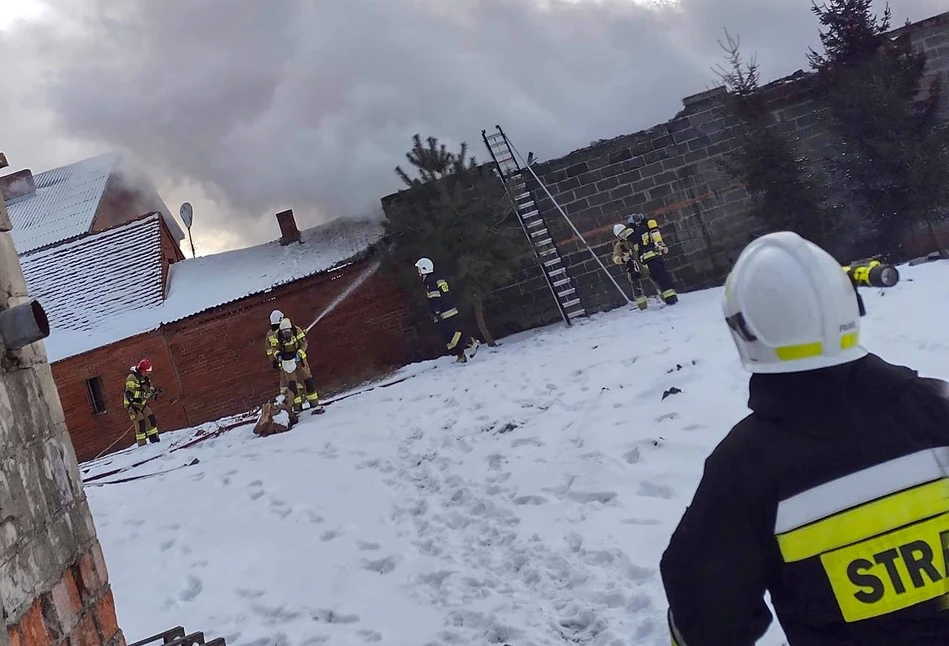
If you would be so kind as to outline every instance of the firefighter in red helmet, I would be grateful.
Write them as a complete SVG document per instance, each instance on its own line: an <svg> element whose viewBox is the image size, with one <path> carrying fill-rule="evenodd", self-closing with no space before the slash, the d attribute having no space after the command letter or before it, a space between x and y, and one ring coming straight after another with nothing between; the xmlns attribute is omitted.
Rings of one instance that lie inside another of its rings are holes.
<svg viewBox="0 0 949 646"><path fill-rule="evenodd" d="M142 447L148 441L155 443L160 442L160 435L155 416L149 404L154 399L161 393L162 389L154 387L149 376L153 368L152 363L149 359L144 358L131 368L125 383L124 400L124 405L135 427L135 434L137 445Z"/></svg>

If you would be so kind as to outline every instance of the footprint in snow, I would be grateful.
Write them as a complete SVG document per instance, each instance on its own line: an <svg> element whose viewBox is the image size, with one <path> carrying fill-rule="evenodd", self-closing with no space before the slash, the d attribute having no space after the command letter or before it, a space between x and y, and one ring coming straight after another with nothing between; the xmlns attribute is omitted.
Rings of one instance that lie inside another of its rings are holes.
<svg viewBox="0 0 949 646"><path fill-rule="evenodd" d="M530 438L521 438L513 440L511 443L512 448L516 448L522 446L528 446L543 447L544 443L534 436Z"/></svg>
<svg viewBox="0 0 949 646"><path fill-rule="evenodd" d="M317 524L323 523L326 520L322 516L310 510L306 510L304 513L304 516L310 523Z"/></svg>
<svg viewBox="0 0 949 646"><path fill-rule="evenodd" d="M381 574L388 574L395 570L398 565L402 560L401 555L395 554L378 559L362 561L362 567L367 570Z"/></svg>
<svg viewBox="0 0 949 646"><path fill-rule="evenodd" d="M656 423L668 420L674 420L680 417L679 413L671 412L659 416L655 418Z"/></svg>
<svg viewBox="0 0 949 646"><path fill-rule="evenodd" d="M622 455L624 459L628 464L634 464L638 463L641 459L641 454L638 446L629 451Z"/></svg>
<svg viewBox="0 0 949 646"><path fill-rule="evenodd" d="M327 542L332 540L339 536L341 532L338 530L334 529L323 532L320 536L320 541Z"/></svg>
<svg viewBox="0 0 949 646"><path fill-rule="evenodd" d="M164 541L160 544L160 551L165 552L171 549L176 543L175 539L171 539Z"/></svg>
<svg viewBox="0 0 949 646"><path fill-rule="evenodd" d="M193 576L189 576L187 582L187 587L178 595L182 601L190 602L197 598L203 590L203 584L201 580Z"/></svg>
<svg viewBox="0 0 949 646"><path fill-rule="evenodd" d="M382 641L382 633L378 631L374 630L364 629L360 629L357 634L362 637L365 642L369 643Z"/></svg>
<svg viewBox="0 0 949 646"><path fill-rule="evenodd" d="M684 432L685 431L690 431L699 430L705 428L707 428L706 425L700 424L690 424L683 427Z"/></svg>
<svg viewBox="0 0 949 646"><path fill-rule="evenodd" d="M637 491L638 495L667 499L673 498L675 494L674 490L670 487L666 485L658 484L647 482L641 482Z"/></svg>
<svg viewBox="0 0 949 646"><path fill-rule="evenodd" d="M361 541L356 541L357 548L361 551L372 551L380 549L381 547L380 543L363 541L359 540Z"/></svg>
<svg viewBox="0 0 949 646"><path fill-rule="evenodd" d="M655 519L626 518L621 521L623 524L640 525L646 526L647 525L656 525L660 522Z"/></svg>
<svg viewBox="0 0 949 646"><path fill-rule="evenodd" d="M315 622L324 623L347 624L356 623L360 621L360 616L357 614L341 614L332 610L324 609L319 609L311 612L311 617Z"/></svg>
<svg viewBox="0 0 949 646"><path fill-rule="evenodd" d="M545 504L549 501L542 496L536 495L525 495L523 496L519 496L513 499L513 503L516 505L532 505L536 506Z"/></svg>
<svg viewBox="0 0 949 646"><path fill-rule="evenodd" d="M603 492L567 492L567 498L576 502L585 503L592 503L597 502L605 505L616 499L618 494L616 492L608 491Z"/></svg>

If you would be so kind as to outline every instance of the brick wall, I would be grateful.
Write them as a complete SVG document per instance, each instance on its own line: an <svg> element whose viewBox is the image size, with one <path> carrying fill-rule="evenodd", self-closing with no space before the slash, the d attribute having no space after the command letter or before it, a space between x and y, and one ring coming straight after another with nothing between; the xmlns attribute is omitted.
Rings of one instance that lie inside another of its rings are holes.
<svg viewBox="0 0 949 646"><path fill-rule="evenodd" d="M122 391L129 368L145 355L154 362L153 380L167 390L153 407L163 430L188 427L252 409L276 394L279 377L264 354L264 337L269 328L269 313L277 308L303 329L366 268L366 262L357 262L337 271L298 281L263 294L250 297L85 354L57 362L52 368L66 412L68 426L79 460L92 459L131 426L122 406ZM307 334L312 368L322 395L354 385L412 361L429 358L439 352L430 326L421 325L407 298L387 276L377 272ZM101 376L107 397L108 413L95 415L85 379ZM130 433L113 447L114 451L134 444Z"/></svg>

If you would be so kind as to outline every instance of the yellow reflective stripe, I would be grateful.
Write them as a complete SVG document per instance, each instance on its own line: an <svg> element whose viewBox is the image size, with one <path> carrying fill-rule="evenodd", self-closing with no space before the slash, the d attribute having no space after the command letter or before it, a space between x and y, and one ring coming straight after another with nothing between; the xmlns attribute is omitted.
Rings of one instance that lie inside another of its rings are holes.
<svg viewBox="0 0 949 646"><path fill-rule="evenodd" d="M298 354L301 360L305 360L307 356L304 350L298 350Z"/></svg>
<svg viewBox="0 0 949 646"><path fill-rule="evenodd" d="M447 345L447 348L450 350L454 349L458 344L462 338L462 334L460 331L456 331L453 336L451 340Z"/></svg>
<svg viewBox="0 0 949 646"><path fill-rule="evenodd" d="M657 255L654 251L648 251L644 253L643 253L640 260L645 261L651 259Z"/></svg>
<svg viewBox="0 0 949 646"><path fill-rule="evenodd" d="M946 577L946 553L949 548L949 514L942 514L926 521L903 528L885 535L821 555L821 562L845 621L855 622L896 612L924 602L945 597L949 592L949 581Z"/></svg>
<svg viewBox="0 0 949 646"><path fill-rule="evenodd" d="M436 283L437 287L443 292L447 293L449 291L449 287L447 282L443 279L439 279Z"/></svg>
<svg viewBox="0 0 949 646"><path fill-rule="evenodd" d="M662 296L665 298L676 295L676 291L673 289L669 289L662 292Z"/></svg>
<svg viewBox="0 0 949 646"><path fill-rule="evenodd" d="M441 293L438 291L429 291L428 290L427 295L428 298L432 298L441 297Z"/></svg>
<svg viewBox="0 0 949 646"><path fill-rule="evenodd" d="M442 313L441 312L440 316L443 320L454 316L458 314L457 308L452 308Z"/></svg>
<svg viewBox="0 0 949 646"><path fill-rule="evenodd" d="M791 361L823 355L823 345L820 341L810 343L777 347L775 350L777 357L782 361ZM853 331L841 335L840 344L840 348L845 350L859 345L859 332Z"/></svg>
<svg viewBox="0 0 949 646"><path fill-rule="evenodd" d="M936 515L949 512L949 478L941 479L884 497L777 536L778 545L785 562L797 562L851 544Z"/></svg>

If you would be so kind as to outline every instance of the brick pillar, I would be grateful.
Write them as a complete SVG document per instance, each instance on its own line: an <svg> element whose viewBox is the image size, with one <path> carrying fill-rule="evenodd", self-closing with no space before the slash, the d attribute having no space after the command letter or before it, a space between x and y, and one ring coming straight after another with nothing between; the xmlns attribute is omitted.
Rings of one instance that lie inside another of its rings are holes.
<svg viewBox="0 0 949 646"><path fill-rule="evenodd" d="M0 646L124 646L125 641L117 622L106 567L81 482L76 458L66 430L63 412L42 341L16 351L0 346L0 603L6 630L0 630ZM0 197L0 311L26 301L26 286L9 230L10 224Z"/></svg>

